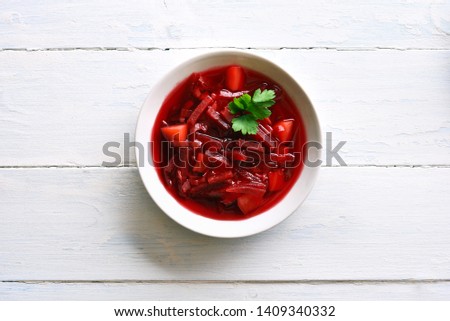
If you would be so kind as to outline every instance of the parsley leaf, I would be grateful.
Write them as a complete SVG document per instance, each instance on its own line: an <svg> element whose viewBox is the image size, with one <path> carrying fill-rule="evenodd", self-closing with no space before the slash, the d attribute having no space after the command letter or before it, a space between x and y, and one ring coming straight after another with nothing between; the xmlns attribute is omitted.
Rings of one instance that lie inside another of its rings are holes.
<svg viewBox="0 0 450 321"><path fill-rule="evenodd" d="M256 119L263 119L268 117L271 115L271 111L267 108L262 108L259 106L252 104L254 105L247 106L249 107L245 110L247 111L253 115Z"/></svg>
<svg viewBox="0 0 450 321"><path fill-rule="evenodd" d="M257 103L261 103L271 101L273 106L274 102L273 99L275 98L275 94L274 90L265 90L261 92L261 89L258 88L254 93L252 98L253 102Z"/></svg>
<svg viewBox="0 0 450 321"><path fill-rule="evenodd" d="M246 114L239 117L236 117L232 119L232 129L236 132L241 131L243 135L248 134L255 134L257 133L258 123L257 121L252 114Z"/></svg>
<svg viewBox="0 0 450 321"><path fill-rule="evenodd" d="M253 98L248 94L244 94L234 99L228 106L229 109L232 114L236 114L240 113L241 115L232 119L232 127L235 132L241 131L244 134L257 134L258 120L262 120L270 116L271 112L268 108L275 104L274 98L276 93L272 90L266 90L262 91L258 88L253 94Z"/></svg>
<svg viewBox="0 0 450 321"><path fill-rule="evenodd" d="M240 111L247 110L248 106L251 104L251 100L252 100L251 96L247 94L244 94L237 98L236 98L231 102L230 102L228 107L229 107L231 113L234 114L235 114Z"/></svg>

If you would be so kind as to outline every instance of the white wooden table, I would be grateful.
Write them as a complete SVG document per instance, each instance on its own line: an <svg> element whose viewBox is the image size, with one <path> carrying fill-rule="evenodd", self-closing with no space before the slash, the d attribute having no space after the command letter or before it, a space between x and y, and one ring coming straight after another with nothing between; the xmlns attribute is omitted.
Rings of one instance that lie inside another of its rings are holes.
<svg viewBox="0 0 450 321"><path fill-rule="evenodd" d="M31 299L121 299L125 300L190 299L242 300L267 299L450 299L450 1L329 1L151 1L137 0L21 1L3 0L0 7L0 300ZM185 230L163 214L144 190L136 167L101 167L103 143L123 140L124 133L133 133L139 109L151 87L163 74L188 57L219 47L243 48L277 62L295 76L312 99L326 130L332 132L334 141L347 140L341 154L349 167L323 167L313 193L299 210L281 225L256 236L239 239L213 239Z"/></svg>

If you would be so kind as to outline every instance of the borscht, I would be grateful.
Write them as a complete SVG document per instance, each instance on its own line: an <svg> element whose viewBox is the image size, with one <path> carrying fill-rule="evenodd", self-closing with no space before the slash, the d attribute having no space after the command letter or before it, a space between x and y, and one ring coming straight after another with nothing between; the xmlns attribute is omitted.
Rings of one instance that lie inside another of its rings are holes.
<svg viewBox="0 0 450 321"><path fill-rule="evenodd" d="M289 191L301 173L305 156L302 150L306 137L303 122L297 108L282 87L265 75L238 65L229 65L194 73L177 85L165 99L158 114L151 134L152 148L152 160L160 179L169 193L181 204L188 209L200 215L219 220L237 220L249 218L267 210L279 202Z"/></svg>

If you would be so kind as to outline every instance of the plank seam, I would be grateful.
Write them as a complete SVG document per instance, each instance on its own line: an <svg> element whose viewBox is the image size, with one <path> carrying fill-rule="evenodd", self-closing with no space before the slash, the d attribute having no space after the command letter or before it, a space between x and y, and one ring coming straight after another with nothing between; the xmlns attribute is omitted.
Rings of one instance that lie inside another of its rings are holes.
<svg viewBox="0 0 450 321"><path fill-rule="evenodd" d="M0 51L36 52L43 51L131 51L129 52L138 51L160 51L183 50L200 50L227 49L250 50L287 50L310 51L319 50L328 51L448 51L450 48L417 47L360 47L319 47L313 46L311 47L180 47L170 48L148 47L54 47L32 48L0 48Z"/></svg>
<svg viewBox="0 0 450 321"><path fill-rule="evenodd" d="M27 284L97 284L101 283L108 284L250 284L248 285L257 284L336 284L415 284L425 284L450 283L450 279L382 279L366 280L362 279L330 280L316 280L307 279L303 280L6 280L0 281L0 284L8 283Z"/></svg>

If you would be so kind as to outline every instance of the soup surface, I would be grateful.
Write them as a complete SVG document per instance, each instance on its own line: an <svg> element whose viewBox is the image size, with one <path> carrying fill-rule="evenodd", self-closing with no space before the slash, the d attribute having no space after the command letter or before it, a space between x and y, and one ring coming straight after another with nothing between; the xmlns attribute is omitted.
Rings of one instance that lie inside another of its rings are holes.
<svg viewBox="0 0 450 321"><path fill-rule="evenodd" d="M200 215L219 220L236 220L245 219L262 213L278 203L289 191L299 176L306 156L302 151L306 138L303 122L298 110L289 97L279 85L266 76L252 70L236 65L232 65L212 69L193 74L177 85L164 101L157 116L151 135L153 163L161 180L170 194L185 207Z"/></svg>

